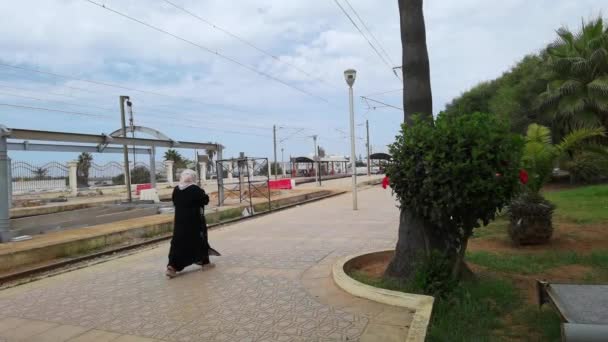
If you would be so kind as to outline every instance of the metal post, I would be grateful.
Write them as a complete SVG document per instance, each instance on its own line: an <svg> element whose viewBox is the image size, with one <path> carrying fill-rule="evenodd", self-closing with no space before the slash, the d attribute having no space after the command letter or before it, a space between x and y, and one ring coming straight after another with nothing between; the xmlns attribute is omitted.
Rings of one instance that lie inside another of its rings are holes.
<svg viewBox="0 0 608 342"><path fill-rule="evenodd" d="M274 171L275 179L276 181L278 176L277 167L277 154L276 135L276 125L273 125L273 136L274 154Z"/></svg>
<svg viewBox="0 0 608 342"><path fill-rule="evenodd" d="M371 174L370 154L370 150L369 133L369 123L367 119L366 121L366 125L367 137L366 141L367 157L367 176L369 177Z"/></svg>
<svg viewBox="0 0 608 342"><path fill-rule="evenodd" d="M130 102L131 101L128 101L129 121L129 126L131 131L131 135L134 140L135 138L134 119L133 115L132 106ZM132 147L133 151L133 157L134 169L136 166L136 147L134 143ZM126 134L124 137L127 138Z"/></svg>
<svg viewBox="0 0 608 342"><path fill-rule="evenodd" d="M6 127L0 126L0 242L7 242L12 238L10 230L10 225L9 198L8 193L10 189L8 183L9 182L8 175L8 155L7 150L8 148L7 137L10 132Z"/></svg>
<svg viewBox="0 0 608 342"><path fill-rule="evenodd" d="M13 190L12 183L12 162L10 157L8 157L7 159L7 163L8 183L8 203L9 209L12 208L12 188Z"/></svg>
<svg viewBox="0 0 608 342"><path fill-rule="evenodd" d="M150 175L152 188L156 188L157 183L156 178L155 152L155 148L153 145L150 149Z"/></svg>
<svg viewBox="0 0 608 342"><path fill-rule="evenodd" d="M129 163L129 158L128 154L129 152L128 145L123 145L124 157L124 168L125 182L127 189L128 201L132 203L131 185L131 181ZM123 137L127 138L126 122L125 115L125 101L129 100L129 96L120 96L119 100L120 100L121 121L122 133Z"/></svg>
<svg viewBox="0 0 608 342"><path fill-rule="evenodd" d="M352 182L353 210L357 210L357 195L356 172L356 162L355 139L354 117L353 90L352 86L349 86L349 96L350 118L350 123L351 145L351 158Z"/></svg>
<svg viewBox="0 0 608 342"><path fill-rule="evenodd" d="M284 179L286 175L286 166L284 160L284 148L281 148L281 157L282 173Z"/></svg>
<svg viewBox="0 0 608 342"><path fill-rule="evenodd" d="M314 170L316 165L315 176L318 184L319 183L320 185L320 179L319 175L320 171L320 167L318 157L317 138L319 137L317 135L313 135L314 149L314 161L313 168Z"/></svg>
<svg viewBox="0 0 608 342"><path fill-rule="evenodd" d="M221 165L216 165L216 178L218 185L218 206L222 206L224 202L224 190L223 181L224 183L223 176L223 172L224 168L222 163L221 168L219 166ZM222 147L218 145L217 148L217 159L216 163L223 161L223 151Z"/></svg>
<svg viewBox="0 0 608 342"><path fill-rule="evenodd" d="M245 152L240 152L239 155L239 159L237 160L237 164L239 181L240 201L242 202L243 198L244 186L244 174L243 169L246 162L245 156Z"/></svg>

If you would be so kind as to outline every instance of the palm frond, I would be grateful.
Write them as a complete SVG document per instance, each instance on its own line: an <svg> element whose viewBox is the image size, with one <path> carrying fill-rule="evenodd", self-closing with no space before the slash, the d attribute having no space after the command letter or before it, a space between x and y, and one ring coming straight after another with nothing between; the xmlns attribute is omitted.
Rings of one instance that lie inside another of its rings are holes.
<svg viewBox="0 0 608 342"><path fill-rule="evenodd" d="M548 90L539 95L539 96L537 101L539 110L543 111L549 108L556 106L559 102L559 101L562 97L562 96L559 91L553 90Z"/></svg>
<svg viewBox="0 0 608 342"><path fill-rule="evenodd" d="M581 90L583 86L581 82L576 80L568 80L562 84L559 89L560 94L563 96L571 95Z"/></svg>
<svg viewBox="0 0 608 342"><path fill-rule="evenodd" d="M597 78L587 85L587 89L588 89L590 93L595 94L602 96L608 96L608 76L603 76Z"/></svg>
<svg viewBox="0 0 608 342"><path fill-rule="evenodd" d="M551 144L551 133L550 129L544 126L537 124L532 124L528 126L526 137L526 143L535 143L549 145Z"/></svg>
<svg viewBox="0 0 608 342"><path fill-rule="evenodd" d="M594 97L589 99L589 107L594 111L596 115L599 115L604 114L604 115L608 114L608 99L602 96L600 97Z"/></svg>
<svg viewBox="0 0 608 342"><path fill-rule="evenodd" d="M588 140L592 138L601 137L605 137L605 131L604 127L581 127L571 132L563 138L562 142L556 146L557 151L561 154L575 149L580 146Z"/></svg>
<svg viewBox="0 0 608 342"><path fill-rule="evenodd" d="M561 98L558 105L558 110L561 114L566 115L574 116L580 112L584 111L587 106L587 102L585 96L579 96L574 95L570 96L566 96Z"/></svg>
<svg viewBox="0 0 608 342"><path fill-rule="evenodd" d="M581 58L575 62L572 63L571 68L571 72L577 75L584 75L588 73L592 68L592 64L589 60L582 58Z"/></svg>
<svg viewBox="0 0 608 342"><path fill-rule="evenodd" d="M585 144L581 146L584 151L591 153L599 157L604 158L608 158L608 149L605 145L595 144L591 143L593 144Z"/></svg>
<svg viewBox="0 0 608 342"><path fill-rule="evenodd" d="M560 28L559 28L556 32L559 38L556 42L557 43L559 42L558 46L559 45L573 45L575 36L574 35L568 28L564 27Z"/></svg>
<svg viewBox="0 0 608 342"><path fill-rule="evenodd" d="M572 68L572 63L571 59L565 57L561 57L553 56L550 62L554 71L559 74L568 73Z"/></svg>

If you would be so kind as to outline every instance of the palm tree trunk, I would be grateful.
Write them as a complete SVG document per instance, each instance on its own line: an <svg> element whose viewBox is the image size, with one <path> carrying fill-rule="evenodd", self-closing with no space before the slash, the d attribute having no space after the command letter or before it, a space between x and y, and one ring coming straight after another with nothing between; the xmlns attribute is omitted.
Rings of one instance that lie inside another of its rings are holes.
<svg viewBox="0 0 608 342"><path fill-rule="evenodd" d="M402 68L404 84L403 98L404 106L404 121L411 124L412 114L419 114L432 119L432 95L430 79L430 70L426 39L425 24L423 12L423 0L398 0L400 15L402 50Z"/></svg>
<svg viewBox="0 0 608 342"><path fill-rule="evenodd" d="M430 81L430 71L428 54L426 42L425 24L423 12L423 0L398 0L400 15L401 35L403 55L402 66L404 85L403 97L404 109L404 123L412 124L412 114L419 114L432 120L432 95ZM444 250L442 242L433 236L433 228L430 223L407 208L401 208L398 241L396 248L395 256L389 265L385 273L386 276L403 280L408 280L414 275L414 266L420 258L428 257L433 249Z"/></svg>

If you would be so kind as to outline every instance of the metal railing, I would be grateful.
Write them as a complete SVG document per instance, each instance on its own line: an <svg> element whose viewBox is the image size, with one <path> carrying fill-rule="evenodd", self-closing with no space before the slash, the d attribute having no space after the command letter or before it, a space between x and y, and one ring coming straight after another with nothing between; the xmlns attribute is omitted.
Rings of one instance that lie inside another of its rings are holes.
<svg viewBox="0 0 608 342"><path fill-rule="evenodd" d="M11 161L12 193L23 193L53 191L63 191L67 189L69 185L68 181L69 177L69 169L66 165L56 162L52 162L40 165L37 165L22 161Z"/></svg>

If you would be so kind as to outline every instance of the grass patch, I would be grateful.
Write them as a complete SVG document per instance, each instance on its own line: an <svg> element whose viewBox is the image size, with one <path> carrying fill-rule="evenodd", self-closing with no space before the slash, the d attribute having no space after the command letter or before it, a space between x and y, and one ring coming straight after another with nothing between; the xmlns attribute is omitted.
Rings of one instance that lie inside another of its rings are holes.
<svg viewBox="0 0 608 342"><path fill-rule="evenodd" d="M493 332L497 329L502 327L501 317L518 306L521 300L514 286L508 281L485 277L476 281L464 282L457 286L447 298L436 298L432 317L427 335L427 341L494 341ZM390 279L380 279L372 278L361 272L353 272L350 276L363 283L380 288L411 293L420 293L409 285Z"/></svg>
<svg viewBox="0 0 608 342"><path fill-rule="evenodd" d="M454 291L449 298L437 300L434 306L432 320L428 332L427 341L495 341L494 331L503 327L502 317L510 311L516 308L522 300L511 282L504 280L484 277L476 281L462 283Z"/></svg>
<svg viewBox="0 0 608 342"><path fill-rule="evenodd" d="M486 267L490 269L503 272L527 274L533 274L540 273L546 270L557 267L576 264L588 266L601 269L608 269L608 251L596 251L589 254L580 255L574 252L551 252L543 254L515 254L511 255L499 254L482 251L476 251L474 252L467 252L466 260L475 264Z"/></svg>
<svg viewBox="0 0 608 342"><path fill-rule="evenodd" d="M537 306L532 306L528 305L521 308L513 313L513 319L512 323L516 326L525 327L525 331L518 332L506 330L503 336L520 340L532 340L531 336L529 336L530 331L541 336L535 340L544 341L561 341L561 319L551 306L546 305L539 309Z"/></svg>
<svg viewBox="0 0 608 342"><path fill-rule="evenodd" d="M498 217L495 221L486 226L475 229L473 234L472 239L480 239L493 237L500 236L504 236L508 230L509 221L507 216L503 215Z"/></svg>
<svg viewBox="0 0 608 342"><path fill-rule="evenodd" d="M550 192L542 194L557 206L556 215L561 218L581 224L588 224L608 221L608 185L599 185L595 186L590 186L569 190Z"/></svg>

